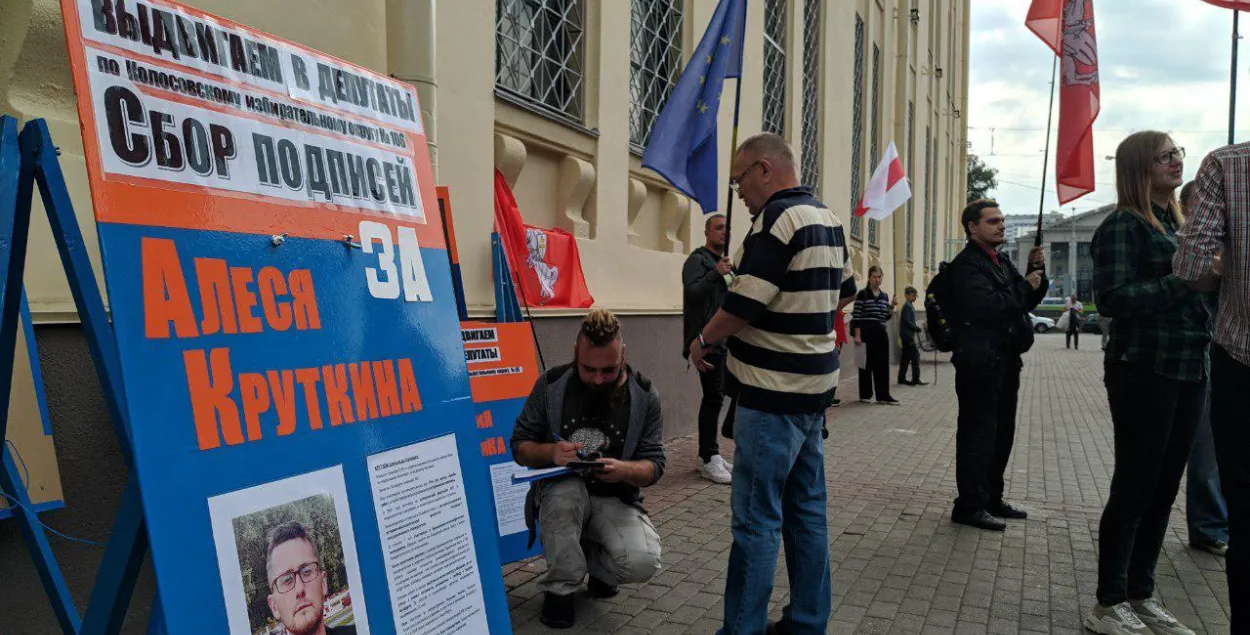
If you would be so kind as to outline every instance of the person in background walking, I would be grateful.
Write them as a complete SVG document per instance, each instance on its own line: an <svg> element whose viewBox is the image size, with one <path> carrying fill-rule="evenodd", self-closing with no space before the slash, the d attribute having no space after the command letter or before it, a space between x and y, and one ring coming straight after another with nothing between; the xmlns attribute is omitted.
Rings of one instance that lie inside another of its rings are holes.
<svg viewBox="0 0 1250 635"><path fill-rule="evenodd" d="M1250 447L1250 339L1250 180L1244 167L1250 145L1240 144L1213 151L1204 161L1196 176L1190 217L1178 234L1178 250L1173 262L1177 276L1198 289L1219 289L1219 308L1210 356L1211 382L1210 421L1214 437L1222 490L1228 506L1229 540L1226 567L1229 588L1230 632L1234 635L1250 634L1250 463L1246 459L1246 449Z"/></svg>
<svg viewBox="0 0 1250 635"><path fill-rule="evenodd" d="M924 386L928 383L920 380L920 353L917 338L921 330L917 323L914 304L918 297L918 292L914 287L908 286L905 290L905 303L901 312L899 329L902 349L898 374L898 383L902 385ZM906 381L906 370L910 364L912 377L911 381Z"/></svg>
<svg viewBox="0 0 1250 635"><path fill-rule="evenodd" d="M956 474L958 493L951 516L952 522L993 531L1006 530L1004 518L1024 520L1028 513L1004 501L1005 475L1014 442L1022 357L1034 344L1034 332L1029 316L1045 295L1050 285L1043 271L1044 253L1039 245L1030 252L1027 275L1022 275L1008 257L997 250L1006 242L1004 217L996 201L982 199L969 203L962 213L961 222L968 239L967 246L952 261L947 269L949 301L942 305L955 329L956 339L952 361L955 367L958 414L956 445Z"/></svg>
<svg viewBox="0 0 1250 635"><path fill-rule="evenodd" d="M1196 432L1194 443L1188 462L1186 496L1186 517L1189 543L1192 547L1220 556L1226 556L1229 538L1228 511L1222 492L1210 417L1210 386L1208 386L1203 413ZM1181 189L1180 200L1182 210L1188 215L1192 209L1194 181L1190 181ZM1212 298L1211 311L1213 316L1217 314L1217 302Z"/></svg>
<svg viewBox="0 0 1250 635"><path fill-rule="evenodd" d="M688 357L689 345L721 306L728 291L728 281L732 279L732 263L726 255L725 235L726 231L726 217L720 214L712 214L705 222L705 245L695 249L686 260L682 270L683 292L683 356ZM699 457L703 463L699 471L704 478L720 484L730 484L732 465L720 457L717 439L717 428L725 397L725 377L726 347L721 343L709 351L704 360L713 367L709 371L699 373L702 395L698 416Z"/></svg>
<svg viewBox="0 0 1250 635"><path fill-rule="evenodd" d="M861 403L870 403L875 391L877 404L900 405L899 401L891 396L888 382L890 345L887 326L894 309L887 293L880 289L883 273L881 268L874 265L868 269L868 286L855 296L851 325L856 346L866 348L867 365L859 372L859 399Z"/></svg>
<svg viewBox="0 0 1250 635"><path fill-rule="evenodd" d="M1076 350L1079 350L1079 338L1085 310L1083 304L1079 300L1077 294L1073 293L1065 303L1065 312L1068 319L1066 333L1065 343L1066 348L1072 348L1075 343Z"/></svg>
<svg viewBox="0 0 1250 635"><path fill-rule="evenodd" d="M690 360L702 371L711 370L702 357L711 345L729 340L728 370L739 385L731 520L732 540L725 586L723 635L758 635L765 632L779 549L784 538L790 600L773 629L794 634L825 633L832 607L824 449L821 430L839 371L833 323L842 280L854 276L843 229L837 216L800 184L794 152L784 138L765 132L747 139L736 151L730 170L730 183L751 214L751 231L744 240L737 273L725 302L690 347Z"/></svg>
<svg viewBox="0 0 1250 635"><path fill-rule="evenodd" d="M1114 469L1110 492L1100 523L1097 603L1083 621L1087 628L1103 635L1193 634L1155 598L1155 570L1169 522L1169 517L1202 414L1207 382L1207 351L1211 335L1207 300L1172 272L1182 214L1174 193L1182 181L1184 153L1165 132L1145 131L1128 136L1115 151L1117 207L1101 224L1092 237L1093 282L1100 309L1116 321L1105 356L1105 379L1114 432Z"/></svg>

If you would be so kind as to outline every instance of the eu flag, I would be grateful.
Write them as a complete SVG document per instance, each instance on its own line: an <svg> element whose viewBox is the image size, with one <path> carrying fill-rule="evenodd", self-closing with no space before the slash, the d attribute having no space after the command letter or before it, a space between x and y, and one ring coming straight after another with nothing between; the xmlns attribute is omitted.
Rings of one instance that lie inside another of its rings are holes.
<svg viewBox="0 0 1250 635"><path fill-rule="evenodd" d="M642 165L660 174L676 188L699 203L705 214L716 211L719 187L717 172L717 118L724 80L728 77L741 78L746 0L720 0L703 37L656 120L643 155Z"/></svg>

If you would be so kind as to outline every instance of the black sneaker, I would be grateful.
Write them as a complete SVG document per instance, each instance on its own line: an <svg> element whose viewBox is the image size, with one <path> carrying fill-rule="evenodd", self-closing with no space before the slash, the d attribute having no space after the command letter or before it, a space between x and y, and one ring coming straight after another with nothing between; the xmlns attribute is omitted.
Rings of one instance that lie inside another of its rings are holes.
<svg viewBox="0 0 1250 635"><path fill-rule="evenodd" d="M877 401L877 404L882 405L898 406L902 404L899 400L892 398L887 398L885 399L881 399Z"/></svg>
<svg viewBox="0 0 1250 635"><path fill-rule="evenodd" d="M575 615L574 594L557 595L548 591L545 595L543 606L539 618L542 623L553 629L564 629L571 628L575 621Z"/></svg>
<svg viewBox="0 0 1250 635"><path fill-rule="evenodd" d="M928 382L923 381L919 380L915 380L915 381L910 382L910 385L915 386L927 386Z"/></svg>
<svg viewBox="0 0 1250 635"><path fill-rule="evenodd" d="M831 401L831 407L832 407L836 408L841 406L842 404L842 400L836 398Z"/></svg>
<svg viewBox="0 0 1250 635"><path fill-rule="evenodd" d="M587 588L589 594L593 597L601 599L615 597L619 592L619 586L610 585L600 580L593 576L589 576Z"/></svg>

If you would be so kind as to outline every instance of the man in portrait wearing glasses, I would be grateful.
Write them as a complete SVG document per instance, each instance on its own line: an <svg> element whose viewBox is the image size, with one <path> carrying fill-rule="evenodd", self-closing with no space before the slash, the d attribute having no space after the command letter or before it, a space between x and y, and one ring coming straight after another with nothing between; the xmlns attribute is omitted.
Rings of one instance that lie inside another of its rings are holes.
<svg viewBox="0 0 1250 635"><path fill-rule="evenodd" d="M267 602L275 618L279 620L290 635L356 635L355 625L329 627L324 622L324 610L326 597L329 593L327 576L322 566L317 546L303 525L293 520L276 526L269 532L267 554L267 569L270 592Z"/></svg>

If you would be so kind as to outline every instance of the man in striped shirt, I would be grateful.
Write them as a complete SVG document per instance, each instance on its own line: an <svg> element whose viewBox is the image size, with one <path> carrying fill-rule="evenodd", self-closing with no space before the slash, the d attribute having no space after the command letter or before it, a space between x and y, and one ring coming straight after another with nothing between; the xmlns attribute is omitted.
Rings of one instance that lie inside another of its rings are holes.
<svg viewBox="0 0 1250 635"><path fill-rule="evenodd" d="M1177 234L1178 247L1173 260L1174 276L1201 290L1219 289L1218 311L1213 342L1210 347L1211 425L1214 436L1222 490L1228 506L1229 546L1226 558L1232 633L1250 633L1250 468L1244 455L1250 444L1250 372L1250 143L1216 149L1203 162L1195 179L1192 208L1186 210L1188 218Z"/></svg>
<svg viewBox="0 0 1250 635"><path fill-rule="evenodd" d="M778 630L799 633L824 632L831 610L831 585L827 536L825 475L821 429L840 372L833 321L843 283L854 284L842 226L836 216L799 183L793 151L783 138L767 133L751 137L740 146L732 162L730 183L752 215L752 225L737 259L737 275L722 306L691 345L690 358L702 372L712 368L704 359L710 347L727 339L730 353L726 367L740 386L735 432L736 449L732 488L732 546L726 585L724 635L764 632L783 524L791 595Z"/></svg>

